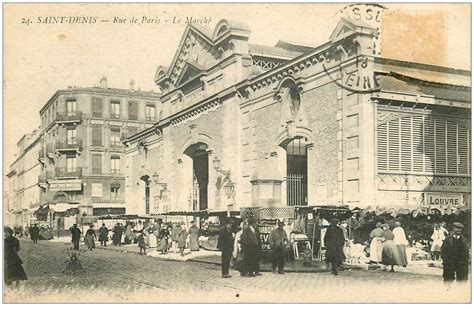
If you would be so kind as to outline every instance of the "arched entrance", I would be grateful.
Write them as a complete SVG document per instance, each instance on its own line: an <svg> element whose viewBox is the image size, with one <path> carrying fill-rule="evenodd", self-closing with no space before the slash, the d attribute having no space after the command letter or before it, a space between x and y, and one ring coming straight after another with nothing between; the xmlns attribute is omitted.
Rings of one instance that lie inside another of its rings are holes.
<svg viewBox="0 0 474 309"><path fill-rule="evenodd" d="M285 181L287 206L308 205L308 161L307 140L304 138L294 138L279 146L286 150L286 170Z"/></svg>
<svg viewBox="0 0 474 309"><path fill-rule="evenodd" d="M192 159L192 194L191 198L192 208L195 211L208 209L208 194L209 172L209 155L207 151L208 147L206 144L199 142L188 147L184 152L188 157Z"/></svg>

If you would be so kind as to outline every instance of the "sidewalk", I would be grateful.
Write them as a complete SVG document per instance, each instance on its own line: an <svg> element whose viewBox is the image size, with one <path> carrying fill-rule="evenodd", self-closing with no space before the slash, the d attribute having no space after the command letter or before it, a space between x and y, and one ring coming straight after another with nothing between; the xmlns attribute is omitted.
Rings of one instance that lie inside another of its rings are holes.
<svg viewBox="0 0 474 309"><path fill-rule="evenodd" d="M183 258L179 253L174 253L162 254L156 251L156 248L147 248L147 256L164 260L179 261L183 262L188 261L221 266L221 255L220 251L210 251L202 249L199 251L192 251L185 249ZM395 266L395 271L398 272L419 274L442 275L442 266L440 262L428 261L413 261L406 267ZM285 272L308 273L328 272L325 261L321 261L315 260L311 261L310 265L304 265L301 259L285 263ZM113 246L110 241L106 248L101 246L99 242L96 242L96 249L103 250L112 250L130 253L139 254L139 248L137 244L133 244L118 246ZM355 264L343 263L343 269L347 271L381 271L381 269L369 269L369 264ZM58 243L71 244L71 237L63 237L59 238L55 238L48 241ZM272 272L271 263L261 263L260 268L261 272ZM85 244L81 242L81 249L86 249Z"/></svg>

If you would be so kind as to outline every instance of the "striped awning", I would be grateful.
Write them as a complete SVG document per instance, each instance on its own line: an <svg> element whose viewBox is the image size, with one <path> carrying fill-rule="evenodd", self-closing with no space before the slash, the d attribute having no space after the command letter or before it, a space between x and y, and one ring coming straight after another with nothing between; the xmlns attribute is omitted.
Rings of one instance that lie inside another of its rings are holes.
<svg viewBox="0 0 474 309"><path fill-rule="evenodd" d="M125 204L121 203L93 203L93 208L125 208Z"/></svg>

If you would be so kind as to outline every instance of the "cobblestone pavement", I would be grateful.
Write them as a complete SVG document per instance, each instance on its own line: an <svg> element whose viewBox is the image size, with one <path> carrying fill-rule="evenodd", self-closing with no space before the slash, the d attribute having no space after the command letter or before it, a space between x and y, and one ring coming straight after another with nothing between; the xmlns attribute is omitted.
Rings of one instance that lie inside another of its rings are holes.
<svg viewBox="0 0 474 309"><path fill-rule="evenodd" d="M5 302L29 303L34 302L178 302L350 302L388 302L413 301L434 302L438 301L465 302L470 301L470 287L453 285L449 288L443 285L440 274L415 274L403 272L394 272L357 270L345 271L336 276L329 273L290 273L279 275L269 273L253 278L240 277L237 271L231 271L232 278L228 279L221 278L219 266L192 262L166 261L150 257L110 250L83 251L80 260L86 272L77 276L67 276L61 272L65 269L68 257L65 252L69 245L42 241L37 244L22 240L20 252L29 280L22 282L18 290L5 289Z"/></svg>

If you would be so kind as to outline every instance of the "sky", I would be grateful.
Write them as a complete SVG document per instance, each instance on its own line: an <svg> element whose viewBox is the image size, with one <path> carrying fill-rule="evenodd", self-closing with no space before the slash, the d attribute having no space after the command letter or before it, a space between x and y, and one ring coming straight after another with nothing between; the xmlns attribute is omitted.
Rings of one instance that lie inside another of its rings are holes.
<svg viewBox="0 0 474 309"><path fill-rule="evenodd" d="M97 84L102 76L107 76L109 87L128 88L131 80L135 80L135 87L148 91L159 91L154 82L154 74L159 65L170 65L186 25L183 21L188 17L211 20L207 25L212 28L222 19L232 19L246 22L251 30L250 43L274 46L278 40L301 42L316 46L326 42L341 16L335 13L344 8L344 4L138 4L4 4L4 19L3 147L4 174L8 173L9 165L15 160L16 144L23 135L31 132L40 125L39 110L56 91L71 86L89 87ZM405 42L398 40L393 49L403 58L413 56L412 49L406 44L429 47L426 41L433 42L434 48L444 49L438 53L442 58L418 55L416 61L467 69L471 68L470 57L470 4L417 4L386 4L386 8L408 24L392 27L391 34L405 36ZM109 23L78 24L38 23L39 17L42 21L51 16L75 17L80 16L109 20ZM141 23L144 17L155 21L159 19L160 23ZM127 19L126 23L113 23L114 18ZM425 29L419 32L412 29L414 24ZM134 24L128 21L135 16L140 23ZM420 33L419 37L425 41L419 41L415 33ZM180 19L181 23L171 22Z"/></svg>

